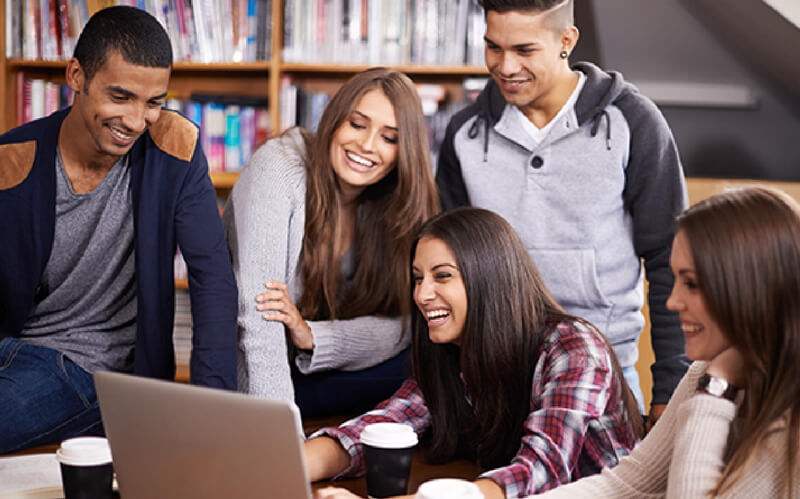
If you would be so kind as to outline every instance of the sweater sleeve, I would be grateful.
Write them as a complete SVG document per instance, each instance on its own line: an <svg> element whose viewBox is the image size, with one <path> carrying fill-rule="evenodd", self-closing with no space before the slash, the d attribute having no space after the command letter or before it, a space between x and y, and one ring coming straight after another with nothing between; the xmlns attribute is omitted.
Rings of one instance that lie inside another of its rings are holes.
<svg viewBox="0 0 800 499"><path fill-rule="evenodd" d="M606 468L600 473L557 488L535 497L548 499L559 498L567 499L578 498L588 499L607 498L622 499L663 498L667 487L667 482L677 428L681 423L678 413L682 402L694 394L698 378L705 371L706 363L694 363L676 389L664 413L642 442L636 446L630 455L621 459L618 465L612 468Z"/></svg>
<svg viewBox="0 0 800 499"><path fill-rule="evenodd" d="M207 173L207 162L198 143L189 166L189 172L184 182L177 202L175 223L176 239L187 264L193 328L190 368L190 377L193 384L232 389L236 389L236 300L237 292L226 242L217 206L215 192Z"/></svg>
<svg viewBox="0 0 800 499"><path fill-rule="evenodd" d="M588 467L590 460L595 470L615 464L633 445L617 441L617 434L628 431L615 425L625 425L624 420L609 417L607 408L615 405L612 400L615 381L611 361L604 344L597 337L589 339L587 334L569 333L576 327L563 325L558 327L565 332L558 334L557 339L544 349L536 369L532 386L531 411L524 424L524 433L519 451L509 465L483 474L480 478L490 478L505 490L506 497L517 497L554 488L575 479L581 465Z"/></svg>
<svg viewBox="0 0 800 499"><path fill-rule="evenodd" d="M291 134L272 140L257 150L240 176L231 194L224 212L224 220L239 290L239 312L238 317L239 339L239 361L238 366L240 390L263 397L293 401L294 397L288 360L287 345L284 325L280 322L263 320L261 312L256 309L255 297L264 290L264 281L275 280L287 283L295 273L297 262L292 260L290 253L292 228L300 224L300 235L304 221L304 213L298 213L296 197L304 188L304 168L299 156L292 153Z"/></svg>
<svg viewBox="0 0 800 499"><path fill-rule="evenodd" d="M328 436L337 440L351 457L350 465L335 478L364 475L365 471L365 465L363 453L363 446L360 441L360 436L366 426L373 423L386 422L404 423L410 425L419 437L429 428L431 418L420 389L413 378L408 378L390 398L381 403L374 409L360 416L345 422L337 428L324 428L314 433L309 439L321 436Z"/></svg>
<svg viewBox="0 0 800 499"><path fill-rule="evenodd" d="M354 371L374 366L397 355L410 344L410 334L403 331L403 319L374 316L364 316L352 319L328 321L307 321L313 336L314 348L311 354L299 351L296 357L296 364L301 372L305 374L326 370L335 369Z"/></svg>
<svg viewBox="0 0 800 499"><path fill-rule="evenodd" d="M616 103L622 111L631 128L630 156L626 172L626 184L623 197L626 208L633 220L633 242L637 255L643 259L649 287L648 298L652 344L656 360L651 368L653 375L653 404L666 404L689 363L685 355L685 345L677 314L668 310L665 305L674 281L669 264L671 247L675 232L675 219L688 205L688 197L678 150L667 122L654 103L635 92L629 92Z"/></svg>
<svg viewBox="0 0 800 499"><path fill-rule="evenodd" d="M731 401L705 394L698 393L680 405L678 418L683 423L676 436L669 476L667 492L667 498L700 497L707 497L718 481L724 468L724 455L731 424L736 414L736 405Z"/></svg>
<svg viewBox="0 0 800 499"><path fill-rule="evenodd" d="M717 484L725 467L724 458L731 426L737 412L736 404L727 400L704 394L697 394L681 405L678 416L682 426L676 437L667 491L667 498L706 497ZM787 464L787 434L785 420L774 422L742 474L732 486L716 497L726 498L743 497L786 497L784 472ZM800 492L800 465L796 465L793 475L795 479L793 485L795 498Z"/></svg>

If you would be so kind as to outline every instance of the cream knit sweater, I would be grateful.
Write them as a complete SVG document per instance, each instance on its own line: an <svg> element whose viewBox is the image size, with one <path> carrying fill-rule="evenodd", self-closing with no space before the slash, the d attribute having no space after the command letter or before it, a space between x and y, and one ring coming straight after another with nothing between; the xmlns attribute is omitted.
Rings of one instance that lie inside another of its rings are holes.
<svg viewBox="0 0 800 499"><path fill-rule="evenodd" d="M599 474L558 488L535 497L550 498L693 498L708 497L710 491L716 484L724 468L723 458L731 424L738 409L733 402L696 392L698 378L705 372L707 362L695 362L676 389L662 417L643 441L614 468L604 470ZM743 476L722 497L753 499L783 497L782 476L785 464L787 434L784 421L773 423L773 430L764 440ZM800 498L800 466L795 466L793 490L794 497Z"/></svg>

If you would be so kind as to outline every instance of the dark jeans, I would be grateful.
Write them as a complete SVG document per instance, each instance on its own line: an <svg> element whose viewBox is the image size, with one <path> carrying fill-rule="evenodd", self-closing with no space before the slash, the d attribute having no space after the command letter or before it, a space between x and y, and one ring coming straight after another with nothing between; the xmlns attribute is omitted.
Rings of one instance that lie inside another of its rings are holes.
<svg viewBox="0 0 800 499"><path fill-rule="evenodd" d="M91 374L78 366L63 354L51 349L26 343L14 338L0 338L0 453L6 453L18 449L48 443L59 442L64 439L82 435L104 435L97 399Z"/></svg>
<svg viewBox="0 0 800 499"><path fill-rule="evenodd" d="M340 371L329 371L305 375L293 367L292 374L295 393L295 400L304 418L337 415L354 415L370 409L393 394L410 374L406 366L410 349L406 349L395 357L373 367L359 371L350 372Z"/></svg>

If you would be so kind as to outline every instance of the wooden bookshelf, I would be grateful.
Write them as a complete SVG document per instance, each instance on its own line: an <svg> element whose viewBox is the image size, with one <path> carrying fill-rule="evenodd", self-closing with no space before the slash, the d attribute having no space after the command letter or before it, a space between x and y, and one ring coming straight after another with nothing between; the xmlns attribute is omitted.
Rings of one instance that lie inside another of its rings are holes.
<svg viewBox="0 0 800 499"><path fill-rule="evenodd" d="M240 63L215 63L177 62L174 66L169 89L180 98L187 98L193 93L266 97L269 102L271 129L277 132L280 128L279 94L282 76L290 75L300 83L332 93L350 76L370 66L359 64L316 64L285 62L281 60L283 32L283 0L271 0L271 58L267 61ZM20 124L17 119L18 97L18 81L21 75L64 83L65 61L53 61L14 59L7 59L5 47L5 15L6 3L2 2L0 17L0 49L0 91L3 97L3 111L0 115L0 132L4 132ZM454 91L464 77L488 75L484 66L418 65L392 65L393 68L408 74L416 81L442 83ZM110 3L106 0L88 0L89 8L92 12Z"/></svg>

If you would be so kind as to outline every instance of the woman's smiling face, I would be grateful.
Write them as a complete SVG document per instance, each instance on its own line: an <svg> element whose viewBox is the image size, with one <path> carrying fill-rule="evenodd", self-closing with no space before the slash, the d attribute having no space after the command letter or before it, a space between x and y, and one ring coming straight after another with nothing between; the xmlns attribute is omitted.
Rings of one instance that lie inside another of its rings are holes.
<svg viewBox="0 0 800 499"><path fill-rule="evenodd" d="M379 89L373 89L364 94L348 116L335 132L331 144L330 159L344 195L350 199L357 197L366 187L380 181L395 167L398 155L398 127L394 107L388 97Z"/></svg>
<svg viewBox="0 0 800 499"><path fill-rule="evenodd" d="M683 231L679 231L673 243L670 263L675 279L672 291L667 301L667 308L679 313L680 319L686 342L686 354L692 360L711 360L731 345L708 311L705 300L699 285L689 242Z"/></svg>
<svg viewBox="0 0 800 499"><path fill-rule="evenodd" d="M468 306L466 288L454 254L448 245L440 239L432 237L424 237L418 242L412 266L412 278L414 289L414 300L423 317L427 321L429 338L435 343L453 343L459 345L464 327Z"/></svg>

